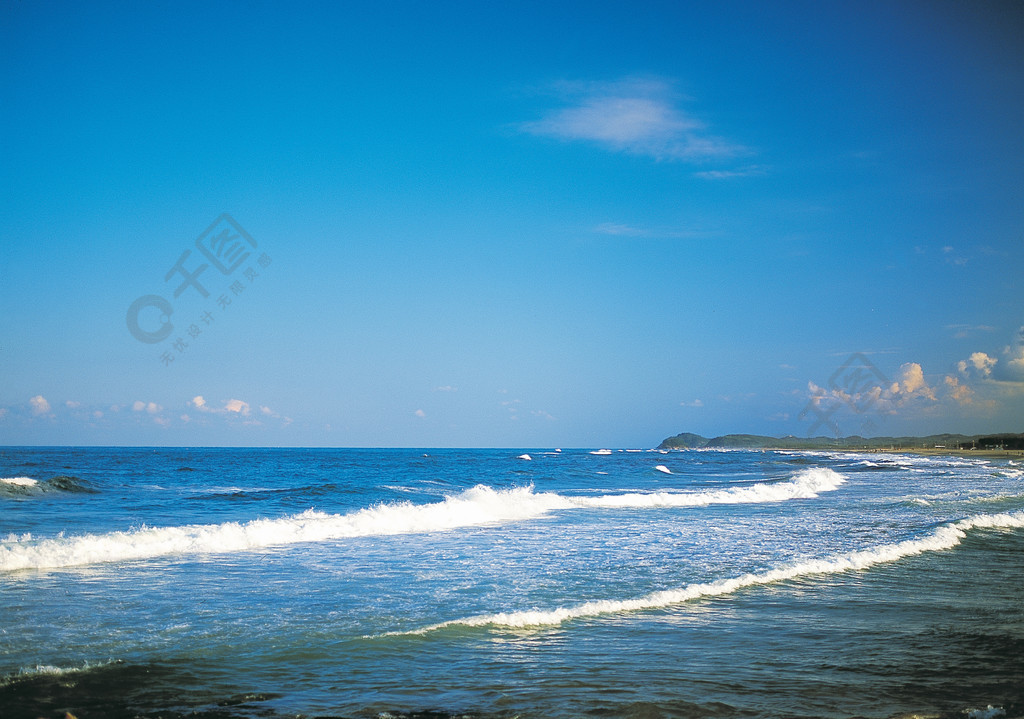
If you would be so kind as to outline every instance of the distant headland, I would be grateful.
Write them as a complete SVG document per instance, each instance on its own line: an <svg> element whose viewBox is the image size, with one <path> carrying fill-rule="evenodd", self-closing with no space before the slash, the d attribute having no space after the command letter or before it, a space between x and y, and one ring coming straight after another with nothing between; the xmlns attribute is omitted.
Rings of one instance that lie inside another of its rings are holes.
<svg viewBox="0 0 1024 719"><path fill-rule="evenodd" d="M930 453L993 452L1019 453L1024 451L1024 434L1013 434L1009 433L981 435L941 434L918 437L862 437L857 435L839 438L822 436L804 438L793 436L775 437L747 434L731 434L710 438L692 433L681 433L662 441L657 449L694 449L707 448L742 449L845 450L896 451L926 451Z"/></svg>

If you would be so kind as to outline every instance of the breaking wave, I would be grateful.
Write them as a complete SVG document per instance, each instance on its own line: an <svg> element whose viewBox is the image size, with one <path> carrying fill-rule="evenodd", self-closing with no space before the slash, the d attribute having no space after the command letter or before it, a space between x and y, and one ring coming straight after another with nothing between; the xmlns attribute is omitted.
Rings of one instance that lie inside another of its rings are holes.
<svg viewBox="0 0 1024 719"><path fill-rule="evenodd" d="M478 627L485 626L512 628L554 626L573 619L664 608L700 598L727 595L748 587L765 585L806 576L833 574L848 571L866 569L878 564L892 562L914 555L951 549L961 543L972 529L1024 529L1024 510L1015 512L987 515L978 515L940 526L924 537L852 552L826 558L801 562L766 571L711 582L690 584L683 587L655 592L639 598L620 600L596 600L574 606L545 610L535 610L488 614L446 621L416 630L393 634L422 634L450 627Z"/></svg>
<svg viewBox="0 0 1024 719"><path fill-rule="evenodd" d="M711 504L757 503L817 497L819 492L835 490L845 481L841 475L825 467L800 471L790 480L717 490L689 492L631 493L584 497L533 491L532 487L497 490L482 484L436 503L416 505L407 502L383 504L342 515L310 510L288 517L208 525L171 526L36 540L30 537L9 537L0 544L0 571L64 567L142 559L179 554L230 553L282 545L359 537L447 531L460 528L528 520L540 517L552 511L586 508L630 508L699 507Z"/></svg>
<svg viewBox="0 0 1024 719"><path fill-rule="evenodd" d="M15 477L0 477L0 496L31 496L56 491L78 493L97 493L87 482L77 477L61 475L47 480L38 480L33 478L21 476Z"/></svg>

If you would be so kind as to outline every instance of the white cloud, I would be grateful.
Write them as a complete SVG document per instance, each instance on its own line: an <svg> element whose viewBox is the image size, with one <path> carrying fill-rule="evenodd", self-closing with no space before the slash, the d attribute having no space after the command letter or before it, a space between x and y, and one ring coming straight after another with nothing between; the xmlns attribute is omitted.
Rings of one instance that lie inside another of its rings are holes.
<svg viewBox="0 0 1024 719"><path fill-rule="evenodd" d="M982 377L987 378L991 376L993 367L997 364L998 360L989 356L983 352L974 352L967 360L963 360L958 363L958 370L963 374L967 375L976 373Z"/></svg>
<svg viewBox="0 0 1024 719"><path fill-rule="evenodd" d="M265 405L256 405L258 411L254 410L252 405L248 402L234 398L224 401L223 406L219 407L211 406L202 395L197 395L186 404L203 413L233 417L238 416L245 418L242 423L250 425L263 424L256 418L257 414L266 417L280 420L286 426L292 423L292 419L282 415ZM184 419L188 415L182 415L183 419L186 423L190 419Z"/></svg>
<svg viewBox="0 0 1024 719"><path fill-rule="evenodd" d="M692 407L699 408L704 406L703 400L698 399L688 402L684 401L680 403L681 406L688 407Z"/></svg>
<svg viewBox="0 0 1024 719"><path fill-rule="evenodd" d="M250 405L246 402L236 399L230 399L225 404L224 411L239 414L243 416L248 416L250 413Z"/></svg>
<svg viewBox="0 0 1024 719"><path fill-rule="evenodd" d="M0 420L4 419L8 413L8 409L6 408L0 408Z"/></svg>
<svg viewBox="0 0 1024 719"><path fill-rule="evenodd" d="M420 418L424 418L426 417L426 413L421 409L417 409L414 413L415 416Z"/></svg>
<svg viewBox="0 0 1024 719"><path fill-rule="evenodd" d="M924 378L923 369L919 363L906 363L900 367L900 377L897 382L893 383L890 389L890 394L894 397L908 398L914 396L920 396L935 401L936 397L934 390L928 386Z"/></svg>
<svg viewBox="0 0 1024 719"><path fill-rule="evenodd" d="M245 416L249 416L251 409L249 403L236 399L230 399L224 402L224 406L220 408L212 407L208 403L201 395L197 395L187 404L202 412L220 414L225 414L230 413Z"/></svg>
<svg viewBox="0 0 1024 719"><path fill-rule="evenodd" d="M982 351L972 353L968 358L957 363L957 369L962 377L983 380L1006 384L1012 390L1021 388L1013 386L1024 383L1024 326L1016 334L1013 343L1003 349L1003 360Z"/></svg>
<svg viewBox="0 0 1024 719"><path fill-rule="evenodd" d="M51 407L48 401L41 395L37 395L29 399L32 414L38 416L47 414L51 411Z"/></svg>
<svg viewBox="0 0 1024 719"><path fill-rule="evenodd" d="M65 402L65 406L70 409L76 409L82 406L81 402L69 400Z"/></svg>
<svg viewBox="0 0 1024 719"><path fill-rule="evenodd" d="M136 412L142 412L144 411L152 415L162 411L163 407L153 402L148 403L140 401L135 401L132 405L132 410Z"/></svg>
<svg viewBox="0 0 1024 719"><path fill-rule="evenodd" d="M1013 351L1006 353L1010 356L1005 365L1007 369L1006 376L1012 381L1024 381L1024 348L1017 348L1015 354Z"/></svg>
<svg viewBox="0 0 1024 719"><path fill-rule="evenodd" d="M1021 327L1017 332L1014 343L1004 349L1004 354L1007 358L1000 375L999 379L1011 382L1024 382L1024 327Z"/></svg>
<svg viewBox="0 0 1024 719"><path fill-rule="evenodd" d="M720 138L707 134L702 123L677 107L677 98L669 83L661 80L633 78L611 83L567 83L557 88L568 106L550 112L540 120L521 124L520 128L527 133L568 141L588 141L612 150L647 156L660 160L698 161L735 155L742 149Z"/></svg>
<svg viewBox="0 0 1024 719"><path fill-rule="evenodd" d="M290 417L284 416L268 407L269 406L260 406L260 412L265 416L276 419L281 420L283 426L287 426L293 422L293 421Z"/></svg>
<svg viewBox="0 0 1024 719"><path fill-rule="evenodd" d="M450 385L446 385L444 386L439 386L435 388L435 391L442 392L456 392L458 388Z"/></svg>
<svg viewBox="0 0 1024 719"><path fill-rule="evenodd" d="M959 378L952 376L945 376L944 381L953 400L957 402L961 405L968 405L973 403L974 399L974 391L968 386L960 383Z"/></svg>
<svg viewBox="0 0 1024 719"><path fill-rule="evenodd" d="M920 363L906 363L901 366L896 381L888 382L881 373L874 375L875 382L853 382L847 389L836 385L825 389L812 382L808 382L809 404L819 416L830 415L844 407L858 414L894 414L909 407L920 406L921 402L934 403L939 401L934 389L927 384ZM863 372L851 376L855 378L864 378Z"/></svg>

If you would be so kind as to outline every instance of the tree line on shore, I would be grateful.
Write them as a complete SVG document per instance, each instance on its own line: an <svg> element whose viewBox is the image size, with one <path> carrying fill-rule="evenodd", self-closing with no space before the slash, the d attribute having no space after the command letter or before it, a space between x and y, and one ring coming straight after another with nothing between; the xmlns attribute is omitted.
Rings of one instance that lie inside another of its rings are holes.
<svg viewBox="0 0 1024 719"><path fill-rule="evenodd" d="M863 437L856 435L845 437L798 437L791 435L780 437L746 434L731 434L708 438L692 433L684 432L662 441L658 449L728 448L819 449L933 449L980 450L1024 450L1024 434L1007 433L983 435L941 434L918 437Z"/></svg>

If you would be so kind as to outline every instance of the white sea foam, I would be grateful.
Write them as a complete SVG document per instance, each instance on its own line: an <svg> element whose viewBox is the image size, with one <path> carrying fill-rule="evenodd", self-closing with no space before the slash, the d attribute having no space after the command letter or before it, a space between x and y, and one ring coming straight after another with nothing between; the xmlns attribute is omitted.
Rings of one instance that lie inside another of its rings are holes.
<svg viewBox="0 0 1024 719"><path fill-rule="evenodd" d="M965 712L967 715L968 719L995 719L1006 715L1006 711L1001 707L995 707L991 704L985 709L966 710Z"/></svg>
<svg viewBox="0 0 1024 719"><path fill-rule="evenodd" d="M528 454L522 454L517 457L518 459L525 460L532 460L532 457Z"/></svg>
<svg viewBox="0 0 1024 719"><path fill-rule="evenodd" d="M594 455L611 455L612 451L608 449L600 449L598 450L589 452L589 454Z"/></svg>
<svg viewBox="0 0 1024 719"><path fill-rule="evenodd" d="M537 493L530 487L496 490L482 484L436 503L416 505L406 502L383 504L342 515L311 510L288 517L208 525L188 525L14 542L0 542L0 571L37 568L55 568L183 554L230 553L283 545L358 537L447 531L459 528L535 519L555 510L622 508L697 507L712 504L757 503L816 497L818 492L834 490L845 481L841 475L827 468L811 468L797 473L791 480L716 490L685 492L630 493L596 496L569 496L545 492Z"/></svg>
<svg viewBox="0 0 1024 719"><path fill-rule="evenodd" d="M672 492L630 493L592 497L577 497L565 498L577 506L610 508L681 507L701 507L713 504L730 504L763 503L799 499L809 499L817 497L820 492L833 491L847 481L842 475L828 468L811 468L799 471L791 480L769 483L758 483L746 486L696 492Z"/></svg>
<svg viewBox="0 0 1024 719"><path fill-rule="evenodd" d="M713 582L691 584L683 587L655 592L639 598L620 600L596 600L573 606L553 609L496 613L451 620L401 634L422 634L453 626L477 627L482 626L517 628L552 626L574 619L665 608L700 598L727 595L748 587L769 584L805 576L831 574L854 570L863 570L881 563L893 562L903 558L928 552L951 549L960 543L972 528L1024 529L1024 510L1010 513L979 515L941 526L924 537L820 559L806 561L763 572L746 574Z"/></svg>
<svg viewBox="0 0 1024 719"><path fill-rule="evenodd" d="M667 466L662 465L658 465L653 468L656 470L662 472L666 474L672 474L671 470L666 467Z"/></svg>
<svg viewBox="0 0 1024 719"><path fill-rule="evenodd" d="M79 674L122 663L118 660L110 660L105 662L86 662L80 667L60 667L52 665L37 665L20 669L17 673L0 678L0 687L25 679L40 676L55 676L59 677Z"/></svg>
<svg viewBox="0 0 1024 719"><path fill-rule="evenodd" d="M28 487L36 486L39 482L33 478L25 477L8 477L6 478L0 478L0 482L15 486Z"/></svg>
<svg viewBox="0 0 1024 719"><path fill-rule="evenodd" d="M558 494L534 494L530 487L499 491L483 486L477 486L458 495L433 504L415 505L407 502L379 505L343 515L330 515L313 509L290 517L218 524L151 528L41 540L29 543L0 544L0 571L30 568L54 568L157 557L178 554L227 553L306 542L315 542L350 537L375 536L452 530L456 528L534 518L566 504Z"/></svg>

